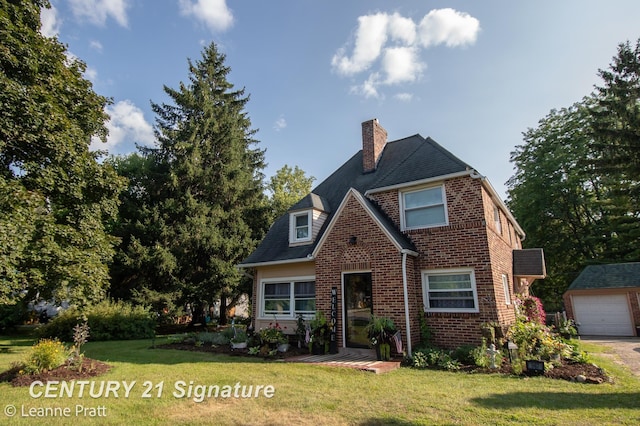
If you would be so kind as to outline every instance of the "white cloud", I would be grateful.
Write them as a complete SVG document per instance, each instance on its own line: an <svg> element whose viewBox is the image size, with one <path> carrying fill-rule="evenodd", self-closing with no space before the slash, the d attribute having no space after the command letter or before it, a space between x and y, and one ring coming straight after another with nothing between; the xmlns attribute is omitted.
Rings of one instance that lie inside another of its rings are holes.
<svg viewBox="0 0 640 426"><path fill-rule="evenodd" d="M102 44L99 41L95 40L91 40L89 44L90 48L91 48L97 51L102 52L103 48Z"/></svg>
<svg viewBox="0 0 640 426"><path fill-rule="evenodd" d="M287 127L287 123L284 117L285 116L280 116L276 121L274 124L274 130L279 131Z"/></svg>
<svg viewBox="0 0 640 426"><path fill-rule="evenodd" d="M373 73L368 76L370 77L360 85L352 86L349 92L363 96L366 98L374 98L381 99L382 95L378 91L377 87L379 86L380 82L380 75L377 73Z"/></svg>
<svg viewBox="0 0 640 426"><path fill-rule="evenodd" d="M432 10L423 18L419 25L418 31L421 44L425 47L429 47L433 45L444 44L449 47L462 46L475 43L480 29L479 21L466 13L459 12L449 8L444 9Z"/></svg>
<svg viewBox="0 0 640 426"><path fill-rule="evenodd" d="M358 18L359 25L356 34L355 45L352 58L345 56L345 48L339 49L332 59L332 64L339 73L346 75L354 74L366 70L378 58L387 39L387 31L388 15L383 13L379 13L374 15L362 16Z"/></svg>
<svg viewBox="0 0 640 426"><path fill-rule="evenodd" d="M400 101L405 102L410 102L413 98L413 94L409 93L399 93L395 95L394 94L394 98Z"/></svg>
<svg viewBox="0 0 640 426"><path fill-rule="evenodd" d="M179 0L180 13L185 16L192 17L206 25L212 32L221 31L225 31L233 25L234 18L232 12L228 7L225 0Z"/></svg>
<svg viewBox="0 0 640 426"><path fill-rule="evenodd" d="M426 66L420 62L418 55L418 49L413 47L395 47L386 49L382 58L381 66L387 77L385 84L394 84L408 82L412 82L416 80L420 77L422 71Z"/></svg>
<svg viewBox="0 0 640 426"><path fill-rule="evenodd" d="M416 36L416 25L411 18L406 18L401 16L397 13L395 13L389 18L388 27L389 34L393 40L401 41L409 45L414 43Z"/></svg>
<svg viewBox="0 0 640 426"><path fill-rule="evenodd" d="M50 8L42 8L40 16L41 24L41 33L46 37L54 37L59 34L61 22L58 16L58 12L56 8L52 4Z"/></svg>
<svg viewBox="0 0 640 426"><path fill-rule="evenodd" d="M360 84L351 87L351 92L369 98L381 98L380 87L417 82L426 68L426 64L421 57L421 49L441 44L452 47L474 44L480 30L479 21L467 14L449 8L432 10L417 24L410 18L404 17L397 13L389 14L381 12L359 17L353 40L337 50L331 61L332 69L340 75L352 76L365 72L369 73L368 77ZM349 56L349 47L353 47Z"/></svg>
<svg viewBox="0 0 640 426"><path fill-rule="evenodd" d="M145 119L142 111L129 100L124 100L113 105L107 106L106 111L110 118L106 125L109 132L106 145L96 138L92 139L91 150L106 150L111 151L116 147L124 143L135 143L140 145L151 146L155 143L155 138L152 127Z"/></svg>
<svg viewBox="0 0 640 426"><path fill-rule="evenodd" d="M98 74L96 69L89 66L87 66L84 76L93 83L95 84L97 82L97 78Z"/></svg>
<svg viewBox="0 0 640 426"><path fill-rule="evenodd" d="M112 17L120 25L124 27L128 26L127 10L129 7L129 0L69 0L70 5L73 13L76 18L86 18L92 23L97 25L104 26L108 17Z"/></svg>

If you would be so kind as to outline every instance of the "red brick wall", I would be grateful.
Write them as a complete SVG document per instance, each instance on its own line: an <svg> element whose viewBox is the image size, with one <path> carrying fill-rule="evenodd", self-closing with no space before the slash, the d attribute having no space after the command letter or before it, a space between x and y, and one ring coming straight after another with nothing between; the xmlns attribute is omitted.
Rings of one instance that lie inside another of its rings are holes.
<svg viewBox="0 0 640 426"><path fill-rule="evenodd" d="M372 275L372 296L375 315L390 317L401 330L406 343L406 338L402 274L402 255L355 198L351 197L348 201L342 214L334 223L330 234L316 257L316 306L327 315L330 308L330 295L331 287L338 287L338 331L339 345L342 345L343 320L342 315L342 272L370 271ZM349 245L350 236L354 236L358 239L355 245Z"/></svg>
<svg viewBox="0 0 640 426"><path fill-rule="evenodd" d="M501 212L503 234L497 235L493 219L493 203L479 180L468 177L451 179L445 183L449 224L446 226L408 231L407 235L412 239L419 252L419 257L412 262L414 266L411 279L415 317L412 311L412 338L419 338L419 310L423 308L422 270L467 268L474 269L479 307L479 313L427 313L427 320L435 344L444 347L454 347L464 344L478 344L482 340L480 324L494 321L507 325L515 321L514 304L506 305L502 281L502 273L508 276L513 298L512 247L518 243L515 234L508 235L513 226L509 227L507 217ZM400 227L399 195L397 191L372 194L372 197L395 223Z"/></svg>
<svg viewBox="0 0 640 426"><path fill-rule="evenodd" d="M506 306L502 282L502 273L509 277L513 299L512 251L519 243L505 215L501 216L503 233L497 234L493 219L493 203L478 178L462 177L445 182L449 223L447 226L408 231L407 235L413 240L419 257L407 256L407 274L412 346L416 345L420 338L419 319L423 306L422 270L469 268L474 270L479 306L479 313L427 313L427 323L432 331L433 343L442 347L455 347L465 344L479 344L481 340L481 323L497 321L508 326L514 319L513 304ZM390 317L402 331L405 348L407 342L402 273L402 254L383 232L354 196L349 197L340 217L336 218L326 239L316 256L316 308L329 315L331 287L338 288L338 344L342 345L343 322L342 313L342 273L352 271L370 271L372 275L374 314ZM395 190L370 195L396 224L400 228L399 193ZM352 236L356 237L356 245L348 244Z"/></svg>

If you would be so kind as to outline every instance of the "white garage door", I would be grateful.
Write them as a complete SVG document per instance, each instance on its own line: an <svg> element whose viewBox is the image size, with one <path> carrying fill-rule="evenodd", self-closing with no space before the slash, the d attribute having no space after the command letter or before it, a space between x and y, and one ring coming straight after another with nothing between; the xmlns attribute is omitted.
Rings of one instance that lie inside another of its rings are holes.
<svg viewBox="0 0 640 426"><path fill-rule="evenodd" d="M579 324L578 328L580 335L626 336L634 336L630 312L626 295L601 295L595 296L573 295L573 302L575 321Z"/></svg>

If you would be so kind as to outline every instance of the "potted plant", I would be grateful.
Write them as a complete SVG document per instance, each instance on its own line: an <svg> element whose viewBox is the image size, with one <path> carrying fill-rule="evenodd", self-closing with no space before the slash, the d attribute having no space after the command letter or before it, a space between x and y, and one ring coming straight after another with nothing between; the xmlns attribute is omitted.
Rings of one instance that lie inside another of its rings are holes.
<svg viewBox="0 0 640 426"><path fill-rule="evenodd" d="M377 360L390 360L390 355L391 341L397 330L393 321L389 318L372 315L371 319L365 330L366 330L371 346L376 349Z"/></svg>
<svg viewBox="0 0 640 426"><path fill-rule="evenodd" d="M322 311L317 311L314 319L310 320L310 332L309 351L313 354L320 355L327 353L328 349L329 337L330 329L327 320Z"/></svg>
<svg viewBox="0 0 640 426"><path fill-rule="evenodd" d="M247 347L248 338L247 334L245 330L241 328L235 328L234 326L233 331L234 333L230 340L230 342L232 349L243 349Z"/></svg>
<svg viewBox="0 0 640 426"><path fill-rule="evenodd" d="M262 344L273 348L277 348L280 344L288 344L288 339L284 332L286 328L281 327L278 322L270 323L268 327L261 329L259 333Z"/></svg>

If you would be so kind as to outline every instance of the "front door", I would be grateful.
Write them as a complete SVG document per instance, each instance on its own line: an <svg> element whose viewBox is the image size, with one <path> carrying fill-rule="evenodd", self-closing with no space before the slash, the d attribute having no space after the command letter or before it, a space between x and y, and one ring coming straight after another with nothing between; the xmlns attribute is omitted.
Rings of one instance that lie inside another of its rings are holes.
<svg viewBox="0 0 640 426"><path fill-rule="evenodd" d="M371 317L373 311L372 298L372 281L370 272L364 273L352 273L344 275L344 288L345 324L346 346L364 348L369 346L368 337L365 329Z"/></svg>

